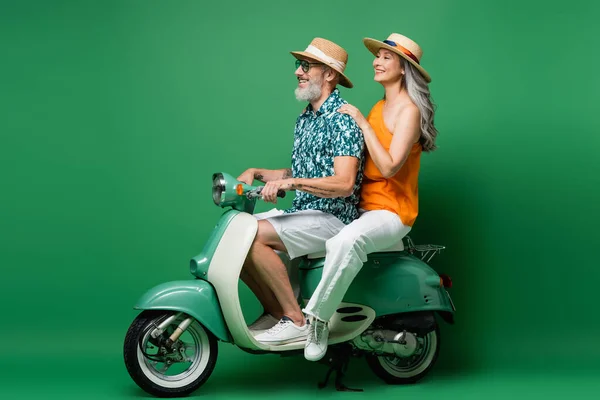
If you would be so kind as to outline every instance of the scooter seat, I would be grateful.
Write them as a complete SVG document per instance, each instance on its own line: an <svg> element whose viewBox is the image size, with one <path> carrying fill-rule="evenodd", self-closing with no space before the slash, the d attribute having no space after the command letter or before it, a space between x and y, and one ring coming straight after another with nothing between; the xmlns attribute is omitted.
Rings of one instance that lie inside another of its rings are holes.
<svg viewBox="0 0 600 400"><path fill-rule="evenodd" d="M382 250L376 251L373 253L388 252L397 252L404 251L405 249L404 245L403 240L401 240L397 242L397 243L390 247ZM307 255L308 260L309 259L314 259L321 258L325 257L326 251L322 251L320 252L312 253Z"/></svg>

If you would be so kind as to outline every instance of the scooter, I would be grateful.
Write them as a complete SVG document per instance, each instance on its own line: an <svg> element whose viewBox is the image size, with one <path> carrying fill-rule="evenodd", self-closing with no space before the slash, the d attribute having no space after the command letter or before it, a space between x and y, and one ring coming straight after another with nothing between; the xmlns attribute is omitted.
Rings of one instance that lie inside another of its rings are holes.
<svg viewBox="0 0 600 400"><path fill-rule="evenodd" d="M258 221L253 215L257 199L261 197L262 186L247 185L224 173L215 173L212 178L212 194L215 205L227 209L220 218L201 253L191 259L189 268L193 279L167 282L152 288L140 297L134 309L143 311L132 321L124 341L124 362L133 381L146 392L157 397L185 397L198 389L212 374L218 355L218 341L232 343L244 351L255 354L303 355L305 341L275 346L256 341L243 315L238 292L240 272L257 231ZM402 240L389 249L371 254L352 284L331 320L328 352L320 362L330 366L325 381L318 385L324 388L332 372L338 373L335 382L336 390L352 390L342 383L350 358L364 356L371 370L387 384L416 383L432 369L440 351L440 331L435 314L450 324L454 324L455 307L448 291L452 286L451 278L432 269L427 263L445 246L433 245L416 246L407 235L407 244ZM317 286L321 277L325 253L303 256L298 267L301 301L307 302ZM286 192L280 191L278 197L284 197Z"/></svg>

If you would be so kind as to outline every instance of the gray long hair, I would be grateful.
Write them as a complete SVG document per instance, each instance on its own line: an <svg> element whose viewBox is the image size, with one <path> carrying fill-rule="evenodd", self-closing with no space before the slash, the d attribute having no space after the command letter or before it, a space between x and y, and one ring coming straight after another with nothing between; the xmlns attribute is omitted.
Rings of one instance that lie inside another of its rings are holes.
<svg viewBox="0 0 600 400"><path fill-rule="evenodd" d="M411 99L418 108L421 116L421 133L420 142L424 151L429 152L437 149L435 142L438 132L434 125L434 115L436 107L432 101L428 85L426 81L417 68L410 63L399 57L405 73L402 77L402 86L407 88L408 94Z"/></svg>

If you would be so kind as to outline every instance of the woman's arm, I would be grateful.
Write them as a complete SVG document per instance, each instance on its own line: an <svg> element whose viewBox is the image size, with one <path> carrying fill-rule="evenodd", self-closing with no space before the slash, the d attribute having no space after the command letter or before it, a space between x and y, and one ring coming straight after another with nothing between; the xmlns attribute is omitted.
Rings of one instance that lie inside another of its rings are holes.
<svg viewBox="0 0 600 400"><path fill-rule="evenodd" d="M339 109L339 112L350 115L357 123L362 130L366 145L370 155L381 174L386 178L393 176L399 171L410 153L412 146L420 138L420 115L417 107L407 107L399 113L396 117L392 141L388 152L379 141L373 129L366 119L358 109L352 105L346 104Z"/></svg>

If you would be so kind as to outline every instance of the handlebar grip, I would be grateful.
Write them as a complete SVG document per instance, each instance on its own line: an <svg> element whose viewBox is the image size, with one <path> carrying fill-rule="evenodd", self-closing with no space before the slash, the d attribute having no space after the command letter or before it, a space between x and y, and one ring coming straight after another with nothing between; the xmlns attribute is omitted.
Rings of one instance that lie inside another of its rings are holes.
<svg viewBox="0 0 600 400"><path fill-rule="evenodd" d="M247 197L250 199L257 198L261 198L262 196L262 190L265 186L260 186L255 189L248 192ZM277 195L277 197L281 198L285 198L286 194L287 193L283 190L278 190Z"/></svg>

